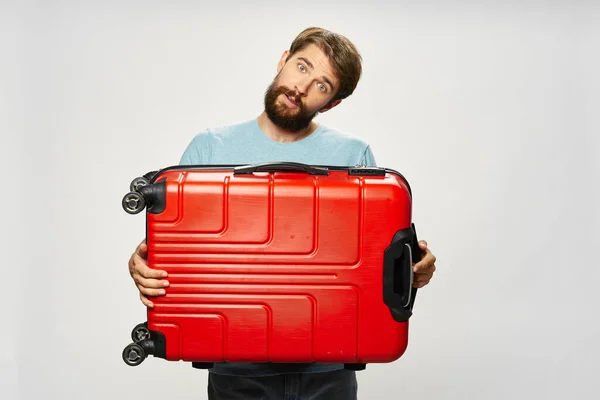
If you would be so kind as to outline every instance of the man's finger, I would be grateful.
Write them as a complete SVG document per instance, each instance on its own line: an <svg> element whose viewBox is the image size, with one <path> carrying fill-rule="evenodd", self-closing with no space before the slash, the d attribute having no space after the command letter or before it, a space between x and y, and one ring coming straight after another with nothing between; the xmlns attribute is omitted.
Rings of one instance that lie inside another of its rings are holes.
<svg viewBox="0 0 600 400"><path fill-rule="evenodd" d="M147 259L148 249L147 245L145 243L141 243L138 248L137 255L142 258L145 259Z"/></svg>
<svg viewBox="0 0 600 400"><path fill-rule="evenodd" d="M140 292L146 296L155 297L162 296L166 293L164 289L161 289L147 288L143 286L139 285L137 285Z"/></svg>
<svg viewBox="0 0 600 400"><path fill-rule="evenodd" d="M427 267L428 266L432 265L437 261L436 257L428 250L425 250L425 253L421 260L417 263L415 265L416 270L419 270Z"/></svg>
<svg viewBox="0 0 600 400"><path fill-rule="evenodd" d="M416 274L431 274L436 271L436 268L435 264L416 264L413 271Z"/></svg>
<svg viewBox="0 0 600 400"><path fill-rule="evenodd" d="M413 282L421 282L430 280L432 278L432 274L415 274L413 280Z"/></svg>
<svg viewBox="0 0 600 400"><path fill-rule="evenodd" d="M147 288L156 288L154 289L164 288L169 286L169 282L165 280L152 279L152 278L148 279L136 274L133 279L140 285Z"/></svg>
<svg viewBox="0 0 600 400"><path fill-rule="evenodd" d="M417 288L421 288L427 285L428 283L429 285L429 281L425 281L427 282L415 282L413 283L413 287Z"/></svg>
<svg viewBox="0 0 600 400"><path fill-rule="evenodd" d="M154 304L149 300L140 292L140 299L143 304L147 307L149 308L153 308L154 306Z"/></svg>
<svg viewBox="0 0 600 400"><path fill-rule="evenodd" d="M155 279L166 278L168 274L167 273L166 271L158 270L151 268L150 268L144 263L136 263L135 266L135 271L140 275L145 278L151 278Z"/></svg>
<svg viewBox="0 0 600 400"><path fill-rule="evenodd" d="M419 273L427 270L435 265L426 261L422 261L414 265L414 271L415 273Z"/></svg>

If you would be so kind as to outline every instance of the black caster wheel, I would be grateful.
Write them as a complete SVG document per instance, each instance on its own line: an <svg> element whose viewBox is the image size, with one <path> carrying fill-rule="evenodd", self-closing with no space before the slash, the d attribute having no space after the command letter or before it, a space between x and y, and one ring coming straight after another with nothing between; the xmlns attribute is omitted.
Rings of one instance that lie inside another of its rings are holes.
<svg viewBox="0 0 600 400"><path fill-rule="evenodd" d="M123 208L127 213L132 214L136 214L140 212L144 209L145 205L145 201L143 196L139 193L135 192L129 192L123 197L122 204Z"/></svg>
<svg viewBox="0 0 600 400"><path fill-rule="evenodd" d="M137 177L131 182L130 187L130 191L133 192L137 192L140 187L148 185L149 181L144 177Z"/></svg>
<svg viewBox="0 0 600 400"><path fill-rule="evenodd" d="M137 343L143 341L141 340L150 339L150 336L151 337L149 329L147 327L147 323L139 323L132 331L131 337L134 343Z"/></svg>
<svg viewBox="0 0 600 400"><path fill-rule="evenodd" d="M345 364L344 367L346 370L357 371L365 370L366 368L366 364Z"/></svg>
<svg viewBox="0 0 600 400"><path fill-rule="evenodd" d="M124 360L127 365L132 366L138 366L143 362L146 357L146 352L141 346L136 343L132 343L125 347L122 355Z"/></svg>

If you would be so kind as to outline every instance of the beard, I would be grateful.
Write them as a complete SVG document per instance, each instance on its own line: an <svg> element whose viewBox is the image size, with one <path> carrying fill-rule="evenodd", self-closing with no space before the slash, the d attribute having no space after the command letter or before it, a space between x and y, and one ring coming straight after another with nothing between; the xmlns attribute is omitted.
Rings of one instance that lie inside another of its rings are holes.
<svg viewBox="0 0 600 400"><path fill-rule="evenodd" d="M266 113L270 120L277 126L285 130L293 132L298 132L307 128L317 113L312 113L308 112L299 95L296 95L295 91L291 90L283 85L277 86L276 78L269 86L265 94L264 103ZM278 104L277 99L282 94L288 96L297 104L298 108L294 110L289 108L284 104Z"/></svg>

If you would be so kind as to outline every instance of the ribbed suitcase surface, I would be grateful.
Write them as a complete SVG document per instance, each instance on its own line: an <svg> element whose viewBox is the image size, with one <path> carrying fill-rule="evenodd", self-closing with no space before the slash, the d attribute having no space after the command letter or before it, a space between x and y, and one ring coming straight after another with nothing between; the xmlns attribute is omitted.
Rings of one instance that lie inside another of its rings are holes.
<svg viewBox="0 0 600 400"><path fill-rule="evenodd" d="M316 167L288 163L233 167L173 167L160 171L143 182L123 205L132 204L131 196L137 194L137 206L127 211L133 213L145 206L149 267L168 272L170 284L164 296L153 298L154 308L148 310L147 322L137 327L132 334L135 343L125 349L123 356L128 365L137 365L149 354L165 359L198 362L271 362L292 363L329 362L355 364L394 361L406 350L411 302L415 292L411 289L410 252L406 245L414 242L411 218L411 193L407 181L398 173L387 169ZM404 309L392 311L392 302L403 303Z"/></svg>

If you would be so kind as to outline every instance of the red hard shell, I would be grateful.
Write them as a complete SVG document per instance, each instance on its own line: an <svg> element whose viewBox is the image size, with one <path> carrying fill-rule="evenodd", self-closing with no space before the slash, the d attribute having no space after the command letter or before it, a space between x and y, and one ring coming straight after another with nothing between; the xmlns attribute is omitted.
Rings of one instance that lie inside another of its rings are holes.
<svg viewBox="0 0 600 400"><path fill-rule="evenodd" d="M234 175L231 169L174 169L163 171L154 181L166 179L166 209L160 214L147 213L148 266L167 271L170 283L165 296L153 298L154 308L148 310L148 329L164 334L166 341L166 359L204 362L305 362L360 363L390 362L400 358L407 346L408 322L396 323L383 300L383 256L396 232L411 226L411 198L407 184L401 176L388 172L383 176L350 176L347 171L331 170L327 176L290 172L262 172L246 175Z"/></svg>

